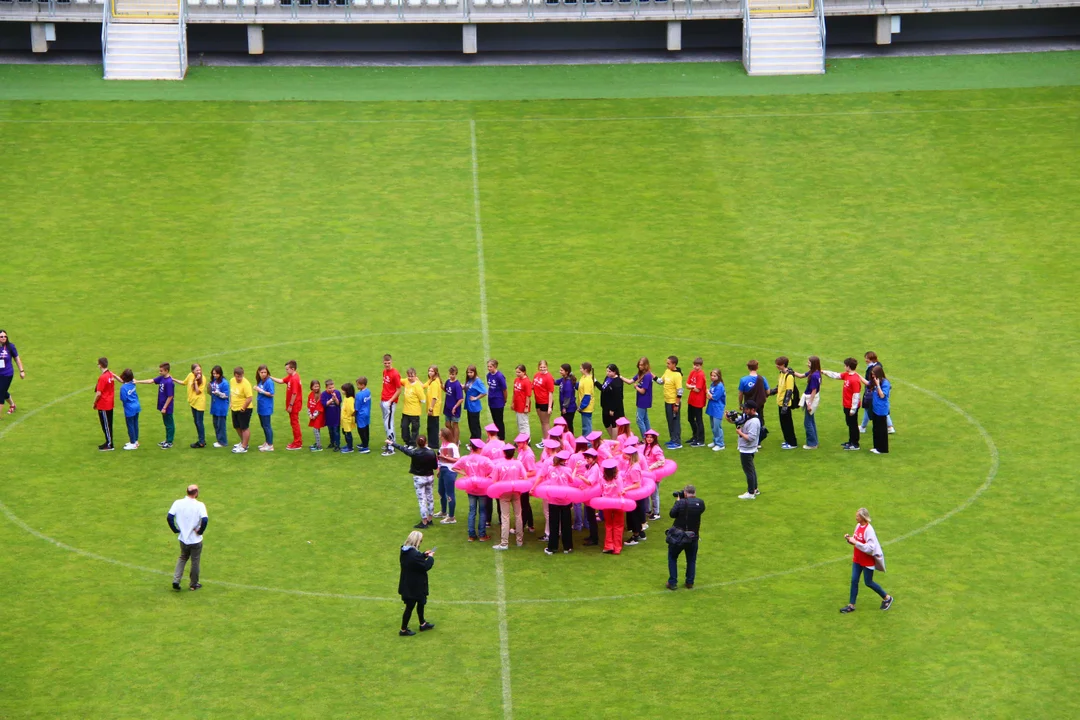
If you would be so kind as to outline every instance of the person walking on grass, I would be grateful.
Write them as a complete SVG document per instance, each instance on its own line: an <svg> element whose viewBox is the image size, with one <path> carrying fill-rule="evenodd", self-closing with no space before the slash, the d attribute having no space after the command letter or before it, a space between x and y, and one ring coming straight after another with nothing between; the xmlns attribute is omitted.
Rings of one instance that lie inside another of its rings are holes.
<svg viewBox="0 0 1080 720"><path fill-rule="evenodd" d="M755 465L755 455L758 450L761 427L757 404L748 401L744 406L746 418L742 425L735 424L735 429L738 436L738 448L741 464L747 483L747 491L737 497L744 500L753 500L760 494L758 488L758 480Z"/></svg>
<svg viewBox="0 0 1080 720"><path fill-rule="evenodd" d="M855 612L860 578L864 580L866 586L883 598L879 609L884 611L890 609L894 598L873 580L875 570L885 572L885 563L882 549L872 526L870 517L866 508L860 508L856 515L857 524L853 535L844 534L845 541L854 547L849 600L849 604L840 610L841 614Z"/></svg>
<svg viewBox="0 0 1080 720"><path fill-rule="evenodd" d="M175 382L170 373L171 368L169 363L160 363L159 368L159 375L151 379L133 381L137 384L154 384L158 385L157 404L157 410L161 414L165 431L165 440L158 445L163 449L168 449L172 448L175 435L174 406L175 394Z"/></svg>
<svg viewBox="0 0 1080 720"><path fill-rule="evenodd" d="M238 454L247 453L250 439L250 422L252 414L253 391L251 383L245 376L243 367L238 366L234 368L234 378L230 388L230 409L232 416L232 423L241 441L232 447L232 452Z"/></svg>
<svg viewBox="0 0 1080 720"><path fill-rule="evenodd" d="M779 375L777 386L769 390L769 395L777 395L778 414L782 433L784 439L780 449L784 450L798 449L798 441L794 427L793 411L798 404L797 394L798 390L795 384L795 374L789 367L789 359L785 356L776 357L775 365Z"/></svg>
<svg viewBox="0 0 1080 720"><path fill-rule="evenodd" d="M210 410L215 437L214 448L220 448L227 447L227 420L230 408L230 384L223 374L223 368L219 365L215 365L211 371L210 382L208 386L211 399Z"/></svg>
<svg viewBox="0 0 1080 720"><path fill-rule="evenodd" d="M121 378L113 373L108 369L109 360L101 356L97 362L99 376L96 385L93 406L98 416L104 436L104 443L98 446L98 451L110 451L114 450L113 441L113 414L115 402L115 382Z"/></svg>
<svg viewBox="0 0 1080 720"><path fill-rule="evenodd" d="M415 440L415 448L394 443L394 447L407 455L410 459L409 473L412 475L421 518L420 522L413 527L419 529L425 529L433 524L434 508L434 496L433 489L435 474L438 468L438 461L436 453L428 446L426 436L420 435Z"/></svg>
<svg viewBox="0 0 1080 720"><path fill-rule="evenodd" d="M180 585L187 562L191 561L189 580L189 589L195 591L202 587L199 582L203 536L208 524L208 516L205 504L198 500L199 490L198 485L192 484L187 487L186 496L175 501L168 512L167 521L171 530L177 534L180 547L180 554L177 561L173 577L172 588L177 591L181 589Z"/></svg>
<svg viewBox="0 0 1080 720"><path fill-rule="evenodd" d="M301 379L297 371L297 364L296 360L289 360L285 366L286 374L284 378L270 378L274 383L286 385L286 411L289 417L290 426L292 431L292 441L286 446L286 450L299 450L303 448L300 422L299 417L303 404Z"/></svg>
<svg viewBox="0 0 1080 720"><path fill-rule="evenodd" d="M396 438L394 430L394 410L402 391L402 383L400 373L393 367L392 356L384 353L383 360L383 365L381 399L380 403L384 428L386 435L386 444L382 453L383 457L394 454L394 442Z"/></svg>
<svg viewBox="0 0 1080 720"><path fill-rule="evenodd" d="M873 367L871 378L871 391L869 411L872 423L873 437L873 447L871 452L875 454L887 454L889 450L889 431L888 420L890 413L891 382L886 378L882 365L878 364Z"/></svg>
<svg viewBox="0 0 1080 720"><path fill-rule="evenodd" d="M181 383L186 389L187 402L191 410L193 421L197 434L197 439L189 446L193 449L206 448L205 424L204 420L205 416L207 396L207 380L199 363L192 363L190 371Z"/></svg>
<svg viewBox="0 0 1080 720"><path fill-rule="evenodd" d="M0 329L0 408L5 401L10 405L7 414L14 414L16 410L16 404L10 393L10 387L14 377L14 365L18 366L20 379L25 379L26 373L20 356L14 344L10 342L7 331Z"/></svg>
<svg viewBox="0 0 1080 720"><path fill-rule="evenodd" d="M696 489L694 485L686 485L669 512L669 516L674 519L673 527L683 531L682 543L677 544L669 539L668 546L668 562L669 576L666 586L668 590L676 591L678 584L678 561L680 554L685 552L686 562L685 585L686 589L693 589L696 577L696 560L698 552L701 517L706 509L704 501L696 497Z"/></svg>
<svg viewBox="0 0 1080 720"><path fill-rule="evenodd" d="M423 533L413 530L408 536L400 551L400 570L398 592L405 604L399 636L414 636L416 633L408 628L414 608L420 623L419 630L422 632L434 629L435 625L425 620L425 606L429 592L428 571L433 567L435 550L421 552L419 548L423 540Z"/></svg>

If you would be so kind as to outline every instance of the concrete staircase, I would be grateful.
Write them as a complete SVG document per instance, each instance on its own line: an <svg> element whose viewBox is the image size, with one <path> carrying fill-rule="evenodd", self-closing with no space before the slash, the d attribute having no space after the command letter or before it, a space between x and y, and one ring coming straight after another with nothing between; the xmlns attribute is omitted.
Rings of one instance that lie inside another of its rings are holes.
<svg viewBox="0 0 1080 720"><path fill-rule="evenodd" d="M175 0L115 0L105 8L106 17L103 37L105 49L103 58L105 79L179 80L185 77L187 66L186 27L182 13L182 5Z"/></svg>
<svg viewBox="0 0 1080 720"><path fill-rule="evenodd" d="M810 6L807 10L787 12L782 10L754 13L758 5L751 3L743 21L749 26L744 29L744 65L749 75L821 74L825 72L824 54L825 40L820 16L821 8Z"/></svg>

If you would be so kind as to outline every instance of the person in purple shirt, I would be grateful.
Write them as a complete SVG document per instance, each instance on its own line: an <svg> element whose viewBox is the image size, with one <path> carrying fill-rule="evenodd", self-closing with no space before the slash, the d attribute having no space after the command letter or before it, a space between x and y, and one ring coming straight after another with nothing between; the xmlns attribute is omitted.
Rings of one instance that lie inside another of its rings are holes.
<svg viewBox="0 0 1080 720"><path fill-rule="evenodd" d="M488 404L493 423L497 426L499 439L505 441L505 428L503 415L507 400L507 382L505 377L498 369L498 360L490 359L487 364Z"/></svg>
<svg viewBox="0 0 1080 720"><path fill-rule="evenodd" d="M640 431L640 437L644 438L647 431L651 429L648 411L652 405L653 384L654 376L651 372L651 366L647 357L641 357L637 364L637 373L632 379L622 378L625 383L634 385L636 394L637 424Z"/></svg>
<svg viewBox="0 0 1080 720"><path fill-rule="evenodd" d="M577 383L569 363L562 363L560 367L560 376L556 383L559 395L561 417L565 420L569 433L574 434L574 416L577 410L576 399L576 393Z"/></svg>
<svg viewBox="0 0 1080 720"><path fill-rule="evenodd" d="M451 433L451 442L456 445L459 443L460 435L459 425L462 407L464 403L464 392L462 384L457 378L458 368L452 365L448 371L449 378L444 385L444 400L443 413L445 421L445 426Z"/></svg>
<svg viewBox="0 0 1080 720"><path fill-rule="evenodd" d="M326 379L325 384L325 389L321 394L320 399L324 409L324 418L328 431L332 452L340 452L341 437L340 433L341 421L341 410L342 396L340 391L336 390L333 379Z"/></svg>
<svg viewBox="0 0 1080 720"><path fill-rule="evenodd" d="M171 368L170 363L159 364L159 375L153 379L135 380L135 384L158 384L157 409L162 417L166 436L164 441L158 444L163 449L172 448L175 435L174 409L175 389L175 380L170 376Z"/></svg>
<svg viewBox="0 0 1080 720"><path fill-rule="evenodd" d="M10 342L5 330L0 329L0 408L6 400L9 405L8 414L13 414L16 410L16 405L9 391L11 383L14 377L14 365L18 365L20 378L25 379L25 371L19 354L14 344Z"/></svg>
<svg viewBox="0 0 1080 720"><path fill-rule="evenodd" d="M820 400L821 374L821 365L819 356L808 356L808 373L795 372L794 375L799 378L808 378L806 386L802 396L804 400L804 428L806 435L806 443L803 447L808 450L812 450L818 447L818 438L816 426L816 410Z"/></svg>

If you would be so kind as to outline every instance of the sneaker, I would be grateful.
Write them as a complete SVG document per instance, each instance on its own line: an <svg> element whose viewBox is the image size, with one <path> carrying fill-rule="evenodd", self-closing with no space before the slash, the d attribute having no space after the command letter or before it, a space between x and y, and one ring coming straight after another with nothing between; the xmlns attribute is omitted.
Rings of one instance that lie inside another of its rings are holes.
<svg viewBox="0 0 1080 720"><path fill-rule="evenodd" d="M424 529L428 527L430 523L427 523L422 520L420 520L422 521L412 527L416 529Z"/></svg>
<svg viewBox="0 0 1080 720"><path fill-rule="evenodd" d="M404 637L409 636L414 636L416 632L406 628L406 629L399 630L399 635Z"/></svg>
<svg viewBox="0 0 1080 720"><path fill-rule="evenodd" d="M163 449L170 449L174 446L172 445L174 444L165 442L159 446ZM111 445L108 449L110 450L112 449Z"/></svg>
<svg viewBox="0 0 1080 720"><path fill-rule="evenodd" d="M133 443L128 442L130 443L126 443L123 447L124 450L133 450L137 448L137 446Z"/></svg>
<svg viewBox="0 0 1080 720"><path fill-rule="evenodd" d="M762 492L758 489L755 489L754 493L755 497L760 495L761 493Z"/></svg>
<svg viewBox="0 0 1080 720"><path fill-rule="evenodd" d="M884 611L889 609L893 603L894 598L891 596L887 596L887 598L882 602L880 606L880 610Z"/></svg>
<svg viewBox="0 0 1080 720"><path fill-rule="evenodd" d="M340 453L345 454L353 453L355 451L351 448L346 447L340 449Z"/></svg>
<svg viewBox="0 0 1080 720"><path fill-rule="evenodd" d="M675 450L684 448L683 447L683 445L679 443L674 443L676 444L671 445L669 449Z"/></svg>
<svg viewBox="0 0 1080 720"><path fill-rule="evenodd" d="M708 443L707 447L711 449L712 448L713 448L717 445L713 442L709 442L711 443Z"/></svg>
<svg viewBox="0 0 1080 720"><path fill-rule="evenodd" d="M806 450L816 450L818 446L803 445L803 449Z"/></svg>
<svg viewBox="0 0 1080 720"><path fill-rule="evenodd" d="M235 454L243 454L248 452L247 448L240 446L238 446L233 448L231 452Z"/></svg>
<svg viewBox="0 0 1080 720"><path fill-rule="evenodd" d="M225 447L225 446L217 442L214 442L213 447L216 448L220 448Z"/></svg>
<svg viewBox="0 0 1080 720"><path fill-rule="evenodd" d="M662 516L658 513L654 513L656 514L651 515L650 519L655 521L656 520L660 520Z"/></svg>
<svg viewBox="0 0 1080 720"><path fill-rule="evenodd" d="M669 441L664 444L665 449L673 449L673 442Z"/></svg>
<svg viewBox="0 0 1080 720"><path fill-rule="evenodd" d="M687 589L693 589L694 585L693 583L685 583L684 587Z"/></svg>
<svg viewBox="0 0 1080 720"><path fill-rule="evenodd" d="M738 499L747 500L751 500L755 499L756 495L748 492L738 495Z"/></svg>
<svg viewBox="0 0 1080 720"><path fill-rule="evenodd" d="M871 453L876 454L884 454L876 448L872 448L870 451Z"/></svg>
<svg viewBox="0 0 1080 720"><path fill-rule="evenodd" d="M549 555L550 556L555 554L556 553L548 548L544 548L544 551L545 555Z"/></svg>
<svg viewBox="0 0 1080 720"><path fill-rule="evenodd" d="M341 450L340 446L332 445L331 447L331 451L334 452L340 452Z"/></svg>
<svg viewBox="0 0 1080 720"><path fill-rule="evenodd" d="M890 426L887 431L888 434L895 434L895 427L891 426Z"/></svg>
<svg viewBox="0 0 1080 720"><path fill-rule="evenodd" d="M270 445L265 445L265 446L258 448L263 452L273 452L274 450L274 446Z"/></svg>
<svg viewBox="0 0 1080 720"><path fill-rule="evenodd" d="M163 448L166 444L166 442L164 441L162 441L158 443L158 446ZM101 446L98 448L100 449L106 446L108 444Z"/></svg>
<svg viewBox="0 0 1080 720"><path fill-rule="evenodd" d="M666 583L665 588L671 591L676 591L677 589L677 585L670 583Z"/></svg>
<svg viewBox="0 0 1080 720"><path fill-rule="evenodd" d="M543 534L538 540L540 542L547 542L549 541L549 537L547 534Z"/></svg>
<svg viewBox="0 0 1080 720"><path fill-rule="evenodd" d="M424 622L418 627L421 632L434 629L435 625L429 622Z"/></svg>
<svg viewBox="0 0 1080 720"><path fill-rule="evenodd" d="M106 443L104 443L98 446L98 450L103 452L108 451L110 451L114 449L114 447Z"/></svg>
<svg viewBox="0 0 1080 720"><path fill-rule="evenodd" d="M615 554L613 550L607 549L605 549L601 551L604 554Z"/></svg>
<svg viewBox="0 0 1080 720"><path fill-rule="evenodd" d="M385 457L391 456L395 453L394 452L393 450L383 450L380 454Z"/></svg>
<svg viewBox="0 0 1080 720"><path fill-rule="evenodd" d="M796 449L796 446L787 443L783 443L781 446L781 450L787 450Z"/></svg>
<svg viewBox="0 0 1080 720"><path fill-rule="evenodd" d="M482 534L478 539L482 542L486 542L491 540L490 536L486 534Z"/></svg>
<svg viewBox="0 0 1080 720"><path fill-rule="evenodd" d="M195 591L200 590L202 586L201 583L194 583L196 584L190 586L189 590L191 591Z"/></svg>
<svg viewBox="0 0 1080 720"><path fill-rule="evenodd" d="M494 550L507 550L509 546L506 544L498 543L500 544L493 545L492 548Z"/></svg>
<svg viewBox="0 0 1080 720"><path fill-rule="evenodd" d="M190 449L199 449L204 448L206 447L205 443L200 442L196 442L189 445Z"/></svg>
<svg viewBox="0 0 1080 720"><path fill-rule="evenodd" d="M647 522L643 522L645 523L642 523L642 530L646 530L649 528L649 524Z"/></svg>
<svg viewBox="0 0 1080 720"><path fill-rule="evenodd" d="M573 551L573 549L571 548L563 551L563 554L571 554Z"/></svg>
<svg viewBox="0 0 1080 720"><path fill-rule="evenodd" d="M180 591L181 587L179 582L173 582L172 585L172 589L175 591Z"/></svg>
<svg viewBox="0 0 1080 720"><path fill-rule="evenodd" d="M468 538L468 542L475 542L479 539L475 536L469 536Z"/></svg>
<svg viewBox="0 0 1080 720"><path fill-rule="evenodd" d="M840 613L845 614L850 613L855 611L855 606L850 604L840 609Z"/></svg>
<svg viewBox="0 0 1080 720"><path fill-rule="evenodd" d="M864 426L860 426L859 431L861 433L865 433L867 430L868 429Z"/></svg>
<svg viewBox="0 0 1080 720"><path fill-rule="evenodd" d="M639 542L643 542L647 540L647 536L645 532L642 532L640 536L638 538Z"/></svg>
<svg viewBox="0 0 1080 720"><path fill-rule="evenodd" d="M452 517L446 517L441 520L441 524L456 524L456 519Z"/></svg>
<svg viewBox="0 0 1080 720"><path fill-rule="evenodd" d="M446 517L446 513L439 511L441 512L435 512L432 517L435 518L442 518Z"/></svg>
<svg viewBox="0 0 1080 720"><path fill-rule="evenodd" d="M267 443L263 443L258 446L258 448L261 452L266 446L267 448Z"/></svg>
<svg viewBox="0 0 1080 720"><path fill-rule="evenodd" d="M721 445L714 445L713 444L712 449L714 452L721 451L725 449L725 446Z"/></svg>
<svg viewBox="0 0 1080 720"><path fill-rule="evenodd" d="M595 546L599 544L598 540L586 539L582 542L584 546Z"/></svg>
<svg viewBox="0 0 1080 720"><path fill-rule="evenodd" d="M844 449L850 451L856 451L860 450L860 446L856 445L852 445L848 444Z"/></svg>
<svg viewBox="0 0 1080 720"><path fill-rule="evenodd" d="M310 449L311 452L322 452L323 450L322 446L320 445L316 445L318 446L312 446Z"/></svg>
<svg viewBox="0 0 1080 720"><path fill-rule="evenodd" d="M840 447L844 450L848 450L851 446L850 442L845 442L840 445Z"/></svg>
<svg viewBox="0 0 1080 720"><path fill-rule="evenodd" d="M370 453L370 449L366 447L362 447L357 450L358 453L362 454L366 454Z"/></svg>
<svg viewBox="0 0 1080 720"><path fill-rule="evenodd" d="M624 545L632 546L636 546L638 543L638 539L636 539L632 537L632 538L624 542Z"/></svg>
<svg viewBox="0 0 1080 720"><path fill-rule="evenodd" d="M541 442L536 443L534 447L537 449L541 450L544 448L543 441L539 441Z"/></svg>
<svg viewBox="0 0 1080 720"><path fill-rule="evenodd" d="M240 444L239 442L235 444L231 447L236 448L241 447L241 443Z"/></svg>

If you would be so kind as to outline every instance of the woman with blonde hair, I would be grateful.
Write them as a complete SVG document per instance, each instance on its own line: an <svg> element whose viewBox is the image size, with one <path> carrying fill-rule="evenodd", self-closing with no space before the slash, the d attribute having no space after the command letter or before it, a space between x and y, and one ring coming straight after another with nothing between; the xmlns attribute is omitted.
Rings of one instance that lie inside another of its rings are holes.
<svg viewBox="0 0 1080 720"><path fill-rule="evenodd" d="M860 576L864 579L865 585L882 597L881 610L888 610L893 602L892 596L888 594L873 579L874 570L885 571L885 563L883 554L875 532L870 523L871 519L867 509L861 507L856 514L857 524L853 535L845 534L844 538L854 549L849 604L840 610L841 614L854 612L858 593Z"/></svg>
<svg viewBox="0 0 1080 720"><path fill-rule="evenodd" d="M401 548L400 561L399 593L405 605L399 636L412 636L416 634L408 626L415 607L420 624L419 628L421 632L434 629L434 624L426 621L424 611L429 589L427 573L434 564L434 550L420 552L420 548L423 538L423 533L419 531L412 531Z"/></svg>

